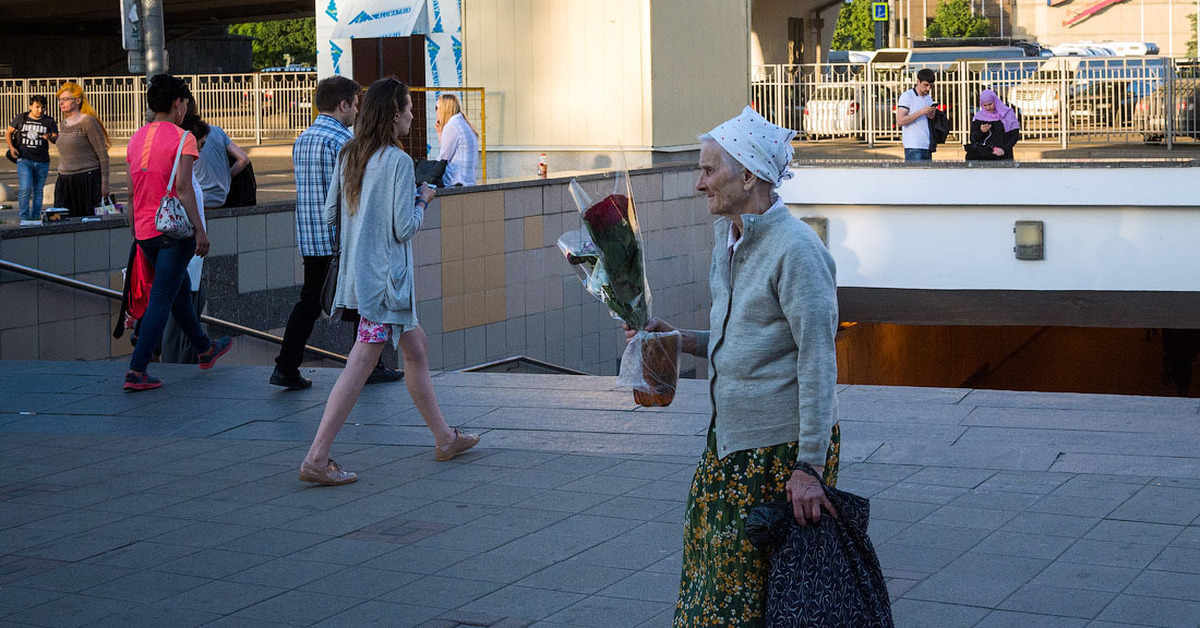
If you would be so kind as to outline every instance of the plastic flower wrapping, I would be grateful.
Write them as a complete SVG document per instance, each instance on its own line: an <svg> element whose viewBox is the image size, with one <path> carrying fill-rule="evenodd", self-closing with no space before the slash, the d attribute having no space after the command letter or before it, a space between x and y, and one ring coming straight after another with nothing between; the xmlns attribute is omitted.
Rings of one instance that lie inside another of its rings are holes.
<svg viewBox="0 0 1200 628"><path fill-rule="evenodd" d="M562 234L557 243L569 263L573 265L587 291L607 306L611 315L632 329L639 330L623 352L617 385L633 387L635 400L642 405L666 406L672 401L677 384L679 371L680 332L647 332L642 329L651 318L651 295L645 271L644 248L628 173L623 171L616 178L613 192L595 202L575 179L570 182L570 192L583 218L584 228Z"/></svg>

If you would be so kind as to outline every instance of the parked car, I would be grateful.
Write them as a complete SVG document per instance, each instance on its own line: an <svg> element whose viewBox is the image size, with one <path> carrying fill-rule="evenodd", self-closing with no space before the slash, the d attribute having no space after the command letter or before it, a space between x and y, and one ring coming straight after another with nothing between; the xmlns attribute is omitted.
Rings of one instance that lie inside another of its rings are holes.
<svg viewBox="0 0 1200 628"><path fill-rule="evenodd" d="M1140 131L1145 141L1150 142L1163 140L1167 129L1168 112L1173 113L1172 127L1173 135L1200 139L1200 95L1200 83L1193 79L1186 79L1178 82L1173 89L1173 106L1168 107L1165 86L1144 95L1138 100L1134 111L1133 120L1134 127Z"/></svg>
<svg viewBox="0 0 1200 628"><path fill-rule="evenodd" d="M833 83L817 85L806 102L802 111L804 133L808 139L853 135L866 131L868 123L868 107L874 108L874 130L894 131L895 127L894 110L897 94L888 86L875 86L874 98L869 99L867 85L863 83L852 82L848 83Z"/></svg>
<svg viewBox="0 0 1200 628"><path fill-rule="evenodd" d="M1076 95L1086 92L1091 86L1109 83L1124 83L1135 97L1147 93L1163 83L1165 74L1164 60L1159 57L1072 57L1053 57L1044 63L1041 68L1009 91L1008 103L1019 108L1024 116L1032 118L1058 116L1064 97L1069 108ZM1066 94L1061 93L1065 86Z"/></svg>
<svg viewBox="0 0 1200 628"><path fill-rule="evenodd" d="M1130 81L1113 81L1095 82L1072 94L1069 103L1068 111L1073 129L1113 129L1127 125L1132 120L1135 107L1139 99Z"/></svg>
<svg viewBox="0 0 1200 628"><path fill-rule="evenodd" d="M290 64L283 66L273 66L264 68L260 71L266 73L289 72L315 72L316 68L300 64Z"/></svg>

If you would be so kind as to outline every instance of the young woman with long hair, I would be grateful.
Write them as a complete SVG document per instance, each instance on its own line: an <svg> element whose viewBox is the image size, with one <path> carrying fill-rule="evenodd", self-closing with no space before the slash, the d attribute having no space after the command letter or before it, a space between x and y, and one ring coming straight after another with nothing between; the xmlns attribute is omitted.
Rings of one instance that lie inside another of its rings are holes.
<svg viewBox="0 0 1200 628"><path fill-rule="evenodd" d="M454 94L444 93L437 98L436 113L436 127L440 143L439 159L449 161L442 182L447 186L476 184L479 165L479 138L473 127L463 114L458 98Z"/></svg>
<svg viewBox="0 0 1200 628"><path fill-rule="evenodd" d="M340 221L340 261L333 319L358 315L357 337L346 366L332 389L313 443L299 469L300 480L325 485L340 485L356 481L357 475L343 470L328 456L332 443L350 413L386 342L392 342L403 353L407 390L435 439L435 458L440 461L448 460L478 444L480 437L449 428L437 403L427 362L428 341L417 320L412 239L422 223L426 207L436 194L427 184L416 189L412 158L401 148L400 139L408 134L413 120L412 102L407 85L391 77L374 82L363 97L353 139L343 147L325 205L326 220L332 225Z"/></svg>
<svg viewBox="0 0 1200 628"><path fill-rule="evenodd" d="M58 177L55 185L54 206L69 209L72 217L93 215L94 209L109 192L109 161L108 150L110 143L108 132L88 100L81 85L67 81L57 90L57 101L62 117L57 145L59 153Z"/></svg>

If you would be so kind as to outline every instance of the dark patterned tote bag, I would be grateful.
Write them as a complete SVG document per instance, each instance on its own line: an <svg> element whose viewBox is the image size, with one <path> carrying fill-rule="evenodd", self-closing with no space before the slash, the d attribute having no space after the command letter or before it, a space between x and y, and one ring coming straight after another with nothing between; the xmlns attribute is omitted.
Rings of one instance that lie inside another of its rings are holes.
<svg viewBox="0 0 1200 628"><path fill-rule="evenodd" d="M746 534L754 546L770 550L766 621L767 628L894 628L888 592L877 555L867 534L869 515L869 499L823 485L826 496L838 511L839 519L824 515L817 525L801 526L795 521L790 503L768 504L751 509L745 523ZM799 468L820 480L820 475L809 465L801 463Z"/></svg>

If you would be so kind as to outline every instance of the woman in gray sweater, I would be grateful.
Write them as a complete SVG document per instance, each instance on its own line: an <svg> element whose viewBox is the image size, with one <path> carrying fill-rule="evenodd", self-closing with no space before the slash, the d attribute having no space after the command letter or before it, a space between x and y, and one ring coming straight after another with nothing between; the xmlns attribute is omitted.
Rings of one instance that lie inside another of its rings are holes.
<svg viewBox="0 0 1200 628"><path fill-rule="evenodd" d="M422 223L426 207L436 192L425 184L416 190L412 159L400 148L400 138L408 135L413 118L411 98L406 84L391 77L374 82L365 93L354 137L342 149L325 204L326 219L331 225L340 221L340 259L332 318L359 316L357 336L346 367L332 389L316 435L299 471L300 480L329 486L355 482L356 474L341 469L329 456L330 448L378 360L385 342L390 342L403 352L406 388L436 440L435 456L438 461L448 460L478 444L479 437L448 427L437 403L427 363L428 341L417 320L414 289L412 239Z"/></svg>

